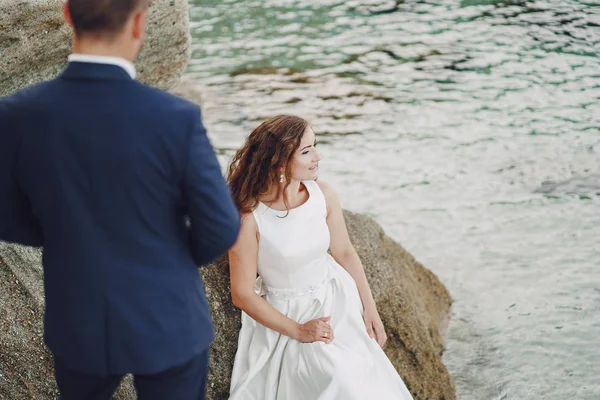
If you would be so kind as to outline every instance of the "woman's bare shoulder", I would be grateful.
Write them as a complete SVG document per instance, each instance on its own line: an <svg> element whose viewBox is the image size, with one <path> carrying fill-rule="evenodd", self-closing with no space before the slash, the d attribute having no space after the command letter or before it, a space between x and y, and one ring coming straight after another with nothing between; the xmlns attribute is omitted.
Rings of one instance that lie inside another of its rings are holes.
<svg viewBox="0 0 600 400"><path fill-rule="evenodd" d="M246 226L246 228L257 228L257 223L255 218L253 214L253 212L242 212L240 217L241 221L242 227Z"/></svg>
<svg viewBox="0 0 600 400"><path fill-rule="evenodd" d="M240 236L244 235L252 235L258 239L259 235L259 231L258 224L254 215L253 212L241 212L241 223Z"/></svg>
<svg viewBox="0 0 600 400"><path fill-rule="evenodd" d="M324 195L327 197L333 194L335 194L335 192L330 184L324 181L318 180L316 182L319 186Z"/></svg>

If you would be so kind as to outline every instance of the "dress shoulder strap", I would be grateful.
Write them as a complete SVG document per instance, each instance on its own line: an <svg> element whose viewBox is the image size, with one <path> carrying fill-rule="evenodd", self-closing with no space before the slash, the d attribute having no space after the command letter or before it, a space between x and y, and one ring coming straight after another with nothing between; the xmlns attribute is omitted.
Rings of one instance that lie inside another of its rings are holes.
<svg viewBox="0 0 600 400"><path fill-rule="evenodd" d="M253 210L251 214L255 221L259 232L260 234L261 228L261 214L265 212L265 211L262 206L262 203L259 203L257 207Z"/></svg>
<svg viewBox="0 0 600 400"><path fill-rule="evenodd" d="M313 180L306 181L302 181L308 190L311 197L315 204L325 212L325 215L327 215L327 206L325 196L317 182Z"/></svg>

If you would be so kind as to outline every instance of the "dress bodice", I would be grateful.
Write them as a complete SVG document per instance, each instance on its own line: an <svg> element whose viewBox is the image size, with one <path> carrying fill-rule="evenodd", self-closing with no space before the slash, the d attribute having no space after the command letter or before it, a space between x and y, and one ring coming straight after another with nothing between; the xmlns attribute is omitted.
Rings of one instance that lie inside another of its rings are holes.
<svg viewBox="0 0 600 400"><path fill-rule="evenodd" d="M330 233L326 222L327 210L325 198L318 184L314 181L302 181L309 194L309 198L305 203L288 211L275 210L262 203L254 210L253 214L258 226L259 234L258 265L258 273L266 287L274 289L299 289L307 287L321 281L326 273L322 261L328 256L327 252L330 244Z"/></svg>
<svg viewBox="0 0 600 400"><path fill-rule="evenodd" d="M335 400L362 400L367 399L396 400L413 400L411 394L383 350L367 332L363 316L364 309L356 283L350 274L327 253L330 243L330 233L326 222L327 210L325 197L315 181L304 181L310 196L306 203L287 212L276 211L261 203L253 212L259 229L258 276L253 290L284 316L300 324L326 317L329 325L335 333L333 341L302 342L259 323L242 311L242 323L232 375L229 400L259 399L264 400L297 400L304 399Z"/></svg>

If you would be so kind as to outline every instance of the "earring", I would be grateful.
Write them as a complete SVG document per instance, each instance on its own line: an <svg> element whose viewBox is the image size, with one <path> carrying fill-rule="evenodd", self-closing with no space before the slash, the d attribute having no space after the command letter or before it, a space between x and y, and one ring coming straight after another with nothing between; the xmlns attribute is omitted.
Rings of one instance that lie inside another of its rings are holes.
<svg viewBox="0 0 600 400"><path fill-rule="evenodd" d="M280 176L280 182L283 183L284 181L284 176L282 173Z"/></svg>

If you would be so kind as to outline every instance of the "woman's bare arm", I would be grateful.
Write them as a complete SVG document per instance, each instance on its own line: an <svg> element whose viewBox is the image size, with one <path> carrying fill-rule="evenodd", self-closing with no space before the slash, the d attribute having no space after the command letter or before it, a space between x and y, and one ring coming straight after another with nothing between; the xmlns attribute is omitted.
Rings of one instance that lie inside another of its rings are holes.
<svg viewBox="0 0 600 400"><path fill-rule="evenodd" d="M317 181L326 199L327 207L327 223L330 233L330 250L333 257L341 266L345 268L352 277L356 283L364 309L364 316L367 331L372 338L375 333L378 342L382 347L387 339L384 328L377 310L375 301L368 283L364 268L360 259L350 240L344 218L340 202L336 194L329 184L325 182Z"/></svg>
<svg viewBox="0 0 600 400"><path fill-rule="evenodd" d="M329 229L331 238L330 247L331 254L336 261L349 272L356 282L364 308L373 307L375 304L366 276L363 266L350 240L342 211L340 202L336 194L329 184L319 181L319 184L325 196L327 204L327 222Z"/></svg>
<svg viewBox="0 0 600 400"><path fill-rule="evenodd" d="M237 241L229 251L230 276L232 300L234 304L263 326L300 341L305 342L321 341L330 342L333 336L328 324L326 324L325 318L312 321L305 324L301 324L289 318L278 311L264 299L253 291L257 273L258 245L258 231L256 222L252 214L246 214L242 216L241 230ZM325 329L330 333L328 338L321 337Z"/></svg>

